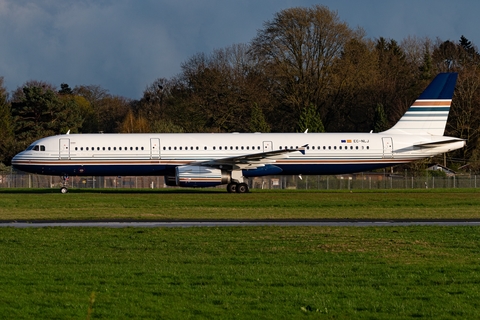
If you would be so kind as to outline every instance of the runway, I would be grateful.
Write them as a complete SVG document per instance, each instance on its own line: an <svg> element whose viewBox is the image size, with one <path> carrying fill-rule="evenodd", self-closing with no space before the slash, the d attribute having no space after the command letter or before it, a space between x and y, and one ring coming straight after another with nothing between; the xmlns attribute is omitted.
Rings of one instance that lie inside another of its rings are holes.
<svg viewBox="0 0 480 320"><path fill-rule="evenodd" d="M0 222L0 227L26 228L65 227L113 228L178 228L201 227L258 227L262 226L299 227L381 227L404 226L480 226L480 220L201 220L199 221L73 221L69 222L63 221L12 221Z"/></svg>

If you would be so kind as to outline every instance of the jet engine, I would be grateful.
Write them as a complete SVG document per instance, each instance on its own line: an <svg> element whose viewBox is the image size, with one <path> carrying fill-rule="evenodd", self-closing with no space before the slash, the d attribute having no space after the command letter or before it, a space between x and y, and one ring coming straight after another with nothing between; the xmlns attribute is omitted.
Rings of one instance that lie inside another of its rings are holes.
<svg viewBox="0 0 480 320"><path fill-rule="evenodd" d="M182 187L208 187L231 183L230 182L231 180L229 172L219 169L202 166L192 166L189 165L185 166L180 166L176 167L175 180L175 184L173 184L173 176L166 176L165 179L167 185L174 185Z"/></svg>

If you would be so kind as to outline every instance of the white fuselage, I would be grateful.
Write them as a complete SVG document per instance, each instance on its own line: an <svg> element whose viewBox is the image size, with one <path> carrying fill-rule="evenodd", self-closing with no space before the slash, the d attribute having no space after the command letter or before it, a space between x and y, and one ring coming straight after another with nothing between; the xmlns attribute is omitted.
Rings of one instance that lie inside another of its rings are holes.
<svg viewBox="0 0 480 320"><path fill-rule="evenodd" d="M245 177L275 174L333 174L358 172L396 165L436 155L463 147L466 141L457 138L438 136L388 135L375 133L246 133L216 134L152 134L73 134L52 136L36 141L26 150L15 156L12 162L15 167L26 172L54 175L173 175L177 166L190 165L207 161L245 155L258 154L281 149L297 149L306 145L303 152L297 151L270 157L262 162L261 166L257 165L250 169L248 164L238 166Z"/></svg>

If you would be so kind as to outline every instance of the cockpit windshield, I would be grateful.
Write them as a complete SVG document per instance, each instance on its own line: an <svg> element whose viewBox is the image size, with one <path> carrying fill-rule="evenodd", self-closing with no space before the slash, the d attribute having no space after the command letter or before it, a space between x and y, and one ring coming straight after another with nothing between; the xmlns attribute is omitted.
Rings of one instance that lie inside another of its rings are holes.
<svg viewBox="0 0 480 320"><path fill-rule="evenodd" d="M43 145L31 145L25 150L27 151L31 150L36 151L45 151L45 146Z"/></svg>

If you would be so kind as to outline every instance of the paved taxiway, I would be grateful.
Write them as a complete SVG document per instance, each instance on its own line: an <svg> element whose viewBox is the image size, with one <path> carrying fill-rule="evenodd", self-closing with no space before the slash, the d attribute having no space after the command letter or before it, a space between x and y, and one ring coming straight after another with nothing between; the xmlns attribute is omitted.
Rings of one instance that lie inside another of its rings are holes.
<svg viewBox="0 0 480 320"><path fill-rule="evenodd" d="M459 220L368 220L352 221L338 220L334 221L330 220L275 220L253 221L215 221L210 221L113 221L80 221L66 222L50 221L42 222L38 221L32 222L21 222L13 221L0 223L0 227L27 228L58 227L87 227L116 228L139 227L143 228L200 227L222 227L263 226L306 226L329 227L368 227L391 226L480 226L480 220L469 220L465 221Z"/></svg>

